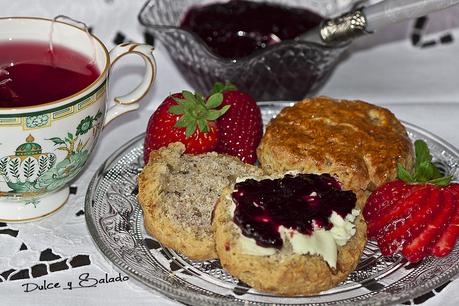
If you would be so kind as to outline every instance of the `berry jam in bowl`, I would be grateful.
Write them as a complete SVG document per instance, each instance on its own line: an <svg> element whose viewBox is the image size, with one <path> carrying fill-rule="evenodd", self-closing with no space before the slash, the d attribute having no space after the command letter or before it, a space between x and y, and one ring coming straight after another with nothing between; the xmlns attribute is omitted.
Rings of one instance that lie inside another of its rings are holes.
<svg viewBox="0 0 459 306"><path fill-rule="evenodd" d="M319 25L324 18L337 15L342 9L334 1L292 0L252 0L248 1L184 0L149 0L142 9L139 15L139 20L166 48L177 67L189 83L199 92L208 93L215 82L230 81L243 91L249 92L257 100L298 100L311 95L326 81L348 45L330 47L299 39L300 35Z"/></svg>

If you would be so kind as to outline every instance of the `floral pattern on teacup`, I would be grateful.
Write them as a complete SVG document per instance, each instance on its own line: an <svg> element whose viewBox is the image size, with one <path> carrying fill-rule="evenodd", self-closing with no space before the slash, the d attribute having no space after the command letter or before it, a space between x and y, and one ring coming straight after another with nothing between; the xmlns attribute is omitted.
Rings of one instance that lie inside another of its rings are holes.
<svg viewBox="0 0 459 306"><path fill-rule="evenodd" d="M43 153L41 145L35 142L34 138L31 133L26 139L26 142L18 146L14 154L0 158L0 175L4 180L12 192L16 192L36 194L57 190L62 187L75 177L86 162L89 156L88 143L96 137L101 128L102 111L100 109L94 117L89 115L82 119L76 128L75 132L68 132L62 136L51 137L47 140L54 142L54 151L64 151L66 154L63 160L56 162L56 154L52 153ZM91 134L87 134L91 129L95 131Z"/></svg>

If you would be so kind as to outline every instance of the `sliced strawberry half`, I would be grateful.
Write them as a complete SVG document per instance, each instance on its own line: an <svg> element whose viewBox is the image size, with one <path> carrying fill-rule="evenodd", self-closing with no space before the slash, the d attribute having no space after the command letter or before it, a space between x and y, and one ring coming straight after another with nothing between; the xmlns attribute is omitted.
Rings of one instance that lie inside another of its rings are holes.
<svg viewBox="0 0 459 306"><path fill-rule="evenodd" d="M445 188L445 192L450 192L453 196L453 200L455 207L455 211L448 225L443 232L439 239L432 248L432 255L440 257L449 254L454 247L459 236L459 184L451 184Z"/></svg>
<svg viewBox="0 0 459 306"><path fill-rule="evenodd" d="M383 210L388 209L392 206L398 203L409 195L413 185L409 185L401 180L396 180L387 183L382 186L373 192L368 199L363 211L363 215L366 221L369 222L373 221L377 216L381 214Z"/></svg>
<svg viewBox="0 0 459 306"><path fill-rule="evenodd" d="M402 249L407 242L413 240L415 236L422 232L430 220L431 213L437 213L441 208L440 202L436 199L436 195L432 193L428 196L419 199L421 201L406 211L400 216L394 219L380 230L377 236L377 241L383 255L392 255L396 252ZM432 192L433 186L429 186L423 191Z"/></svg>
<svg viewBox="0 0 459 306"><path fill-rule="evenodd" d="M411 212L413 208L418 206L422 203L424 198L428 196L429 191L426 185L423 185L423 188L420 188L410 194L402 201L398 202L398 205L394 205L391 209L387 209L383 211L386 213L377 213L378 217L373 220L373 221L368 223L367 232L370 238L376 237L381 229L383 228L389 223L394 220Z"/></svg>
<svg viewBox="0 0 459 306"><path fill-rule="evenodd" d="M405 169L401 164L397 164L397 178L401 181L394 181L381 186L370 196L364 209L363 214L368 224L368 237L376 239L383 255L391 255L400 251L411 262L416 262L429 255L444 256L448 254L455 245L456 241L459 237L459 184L450 184L453 176L443 176L432 162L432 158L427 143L418 139L414 143L416 160L413 169Z"/></svg>
<svg viewBox="0 0 459 306"><path fill-rule="evenodd" d="M448 192L444 192L439 188L432 189L432 192L429 201L441 202L442 208L436 214L432 214L432 218L423 231L411 241L402 249L402 253L409 262L418 262L426 256L431 254L432 247L439 239L441 234L446 227L452 215L455 211L455 207L452 194Z"/></svg>

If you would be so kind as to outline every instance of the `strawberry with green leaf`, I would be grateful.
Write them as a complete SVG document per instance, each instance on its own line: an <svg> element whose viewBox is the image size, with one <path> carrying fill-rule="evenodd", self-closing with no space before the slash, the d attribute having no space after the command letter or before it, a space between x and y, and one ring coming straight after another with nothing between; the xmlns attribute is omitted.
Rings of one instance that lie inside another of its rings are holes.
<svg viewBox="0 0 459 306"><path fill-rule="evenodd" d="M439 256L445 256L452 250L459 235L459 184L451 182L453 176L443 176L432 162L432 158L427 145L424 141L418 139L415 143L415 154L416 160L413 174L398 164L398 180L384 184L371 194L364 208L363 214L368 224L368 237L376 240L383 255L392 255L399 252L411 262L417 262L430 255Z"/></svg>
<svg viewBox="0 0 459 306"><path fill-rule="evenodd" d="M163 101L149 119L144 142L144 159L147 163L151 151L158 149L174 142L181 142L185 145L186 149L185 153L194 154L198 154L208 152L214 150L217 144L218 136L216 120L224 114L231 107L226 105L222 107L223 96L220 92L215 94L206 99L198 93L193 93L184 90L180 93L176 93L169 96Z"/></svg>

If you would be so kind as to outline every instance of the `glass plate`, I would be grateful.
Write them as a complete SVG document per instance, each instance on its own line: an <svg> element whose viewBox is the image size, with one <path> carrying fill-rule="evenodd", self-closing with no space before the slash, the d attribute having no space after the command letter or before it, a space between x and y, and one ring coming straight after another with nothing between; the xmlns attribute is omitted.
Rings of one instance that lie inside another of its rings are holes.
<svg viewBox="0 0 459 306"><path fill-rule="evenodd" d="M86 218L89 230L97 246L105 256L124 272L148 286L161 292L171 298L188 304L201 305L287 305L308 304L321 305L350 304L354 305L369 304L382 304L399 302L418 296L435 288L452 278L459 271L459 246L457 245L450 255L442 258L430 257L417 264L409 264L400 256L382 257L374 241L368 241L359 264L346 280L336 287L314 296L282 297L256 291L230 275L220 267L219 260L203 261L193 261L174 251L164 247L144 231L142 211L137 201L137 177L143 166L143 135L139 135L127 143L102 165L93 178L89 186L85 203ZM429 144L435 162L444 173L453 175L457 181L459 174L459 151L443 140L418 127L404 123L411 139L423 139ZM265 124L289 103L264 102L260 104Z"/></svg>

